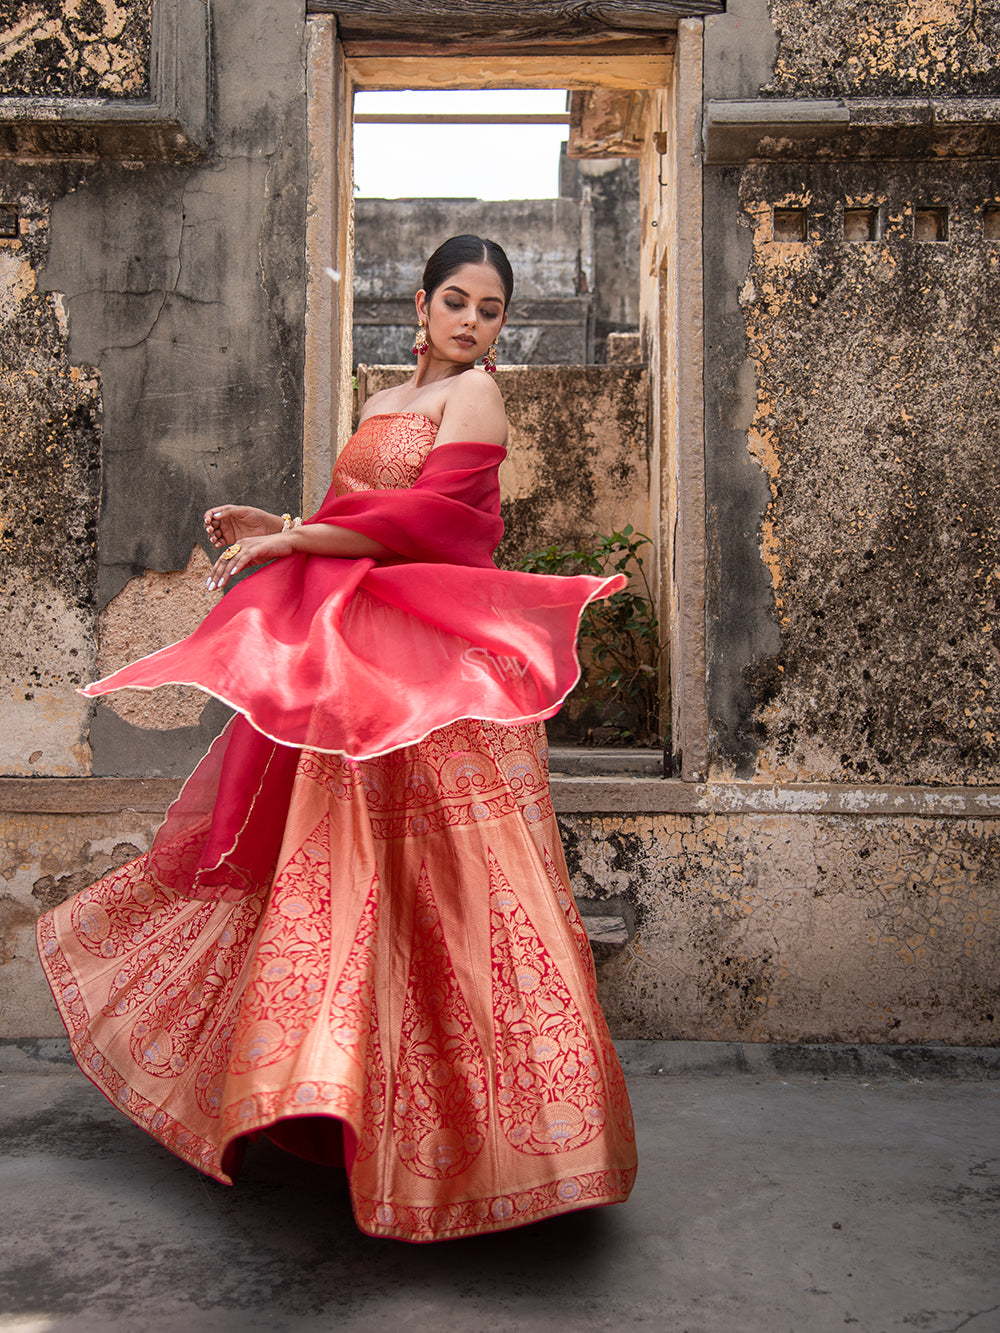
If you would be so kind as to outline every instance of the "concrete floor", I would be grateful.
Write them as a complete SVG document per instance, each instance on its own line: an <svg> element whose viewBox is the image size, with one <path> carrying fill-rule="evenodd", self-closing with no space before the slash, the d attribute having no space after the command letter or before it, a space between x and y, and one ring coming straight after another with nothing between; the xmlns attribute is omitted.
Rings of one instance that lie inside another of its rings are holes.
<svg viewBox="0 0 1000 1333"><path fill-rule="evenodd" d="M640 1177L631 1202L621 1207L577 1214L499 1236L417 1247L363 1237L354 1227L342 1179L263 1144L251 1149L239 1186L230 1189L209 1181L168 1154L115 1112L74 1068L48 1059L0 1059L0 1179L0 1329L31 1333L228 1333L338 1330L419 1333L645 1329L678 1333L943 1333L1000 1331L1000 1082L992 1078L868 1074L863 1060L820 1060L819 1067L852 1069L851 1073L794 1072L809 1059L746 1058L735 1049L629 1045L626 1062L640 1136Z"/></svg>

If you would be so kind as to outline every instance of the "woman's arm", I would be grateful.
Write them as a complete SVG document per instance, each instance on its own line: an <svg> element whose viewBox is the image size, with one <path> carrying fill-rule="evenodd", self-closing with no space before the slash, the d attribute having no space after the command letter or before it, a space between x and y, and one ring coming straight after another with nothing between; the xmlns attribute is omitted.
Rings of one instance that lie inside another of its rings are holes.
<svg viewBox="0 0 1000 1333"><path fill-rule="evenodd" d="M324 523L310 523L266 536L243 539L234 544L240 548L232 555L222 554L213 567L207 583L208 591L220 589L235 575L252 566L297 553L354 559L365 558L382 559L395 557L396 553L380 543L351 530Z"/></svg>

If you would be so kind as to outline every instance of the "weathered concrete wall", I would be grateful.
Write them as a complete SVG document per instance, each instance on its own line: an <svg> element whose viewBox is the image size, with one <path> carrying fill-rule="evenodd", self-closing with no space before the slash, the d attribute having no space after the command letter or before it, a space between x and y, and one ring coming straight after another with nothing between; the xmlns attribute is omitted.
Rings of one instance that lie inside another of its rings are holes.
<svg viewBox="0 0 1000 1333"><path fill-rule="evenodd" d="M678 1039L994 1044L1000 1035L1000 987L997 976L1000 825L994 820L731 813L585 814L554 787L574 890L586 910L624 915L631 939L619 953L599 966L600 995L615 1037ZM0 893L0 1036L54 1036L63 1031L34 953L33 928L36 915L149 846L159 816L131 811L118 814L0 815L3 887Z"/></svg>
<svg viewBox="0 0 1000 1333"><path fill-rule="evenodd" d="M1000 824L976 820L742 815L562 816L574 891L580 900L615 904L632 927L630 943L601 969L602 1001L616 1037L776 1041L918 1042L932 1040L971 1045L994 1044L1000 1036L1000 984L997 977Z"/></svg>
<svg viewBox="0 0 1000 1333"><path fill-rule="evenodd" d="M84 3L66 3L62 0L0 0L0 97L91 98L139 98L149 94L151 0L88 0Z"/></svg>
<svg viewBox="0 0 1000 1333"><path fill-rule="evenodd" d="M163 811L138 815L133 808L116 813L79 815L0 813L0 1036L27 1035L60 1035L61 1026L38 963L33 937L36 918L109 870L148 850Z"/></svg>
<svg viewBox="0 0 1000 1333"><path fill-rule="evenodd" d="M576 201L567 199L490 202L467 200L396 200L358 199L355 206L354 364L396 364L410 358L416 324L413 297L420 286L424 261L442 241L455 234L474 233L496 240L507 252L515 272L515 292L508 323L501 335L497 361L516 364L580 364L592 359L592 304L588 295L591 264L583 211Z"/></svg>
<svg viewBox="0 0 1000 1333"><path fill-rule="evenodd" d="M709 713L713 787L665 783L644 807L630 790L613 815L589 802L560 804L575 888L583 899L626 916L632 935L624 951L601 967L602 996L619 1036L983 1042L996 1041L997 818L995 707L995 551L997 310L996 159L989 134L913 135L887 127L874 134L769 144L747 163L705 171ZM102 664L182 633L199 609L199 514L210 501L247 496L277 509L296 507L301 401L305 191L302 13L258 1L215 8L215 141L210 159L184 166L3 164L1 203L18 202L20 234L0 243L5 424L11 421L11 467L5 481L3 651L26 675L11 773L184 773L220 719L187 699L138 713L135 699L101 707L88 732L66 665L90 674L94 619L102 616ZM953 0L875 4L730 0L727 14L706 24L705 91L708 98L873 97L979 96L996 90L996 8ZM561 404L511 409L514 449L506 480L511 537L521 546L573 540L627 520L646 528L638 435L641 371L628 370L627 412L582 377ZM148 843L160 813L122 792L115 811L90 805L94 781L47 812L23 806L50 783L20 782L4 816L0 1030L14 1036L60 1031L31 952L36 913ZM823 813L788 781L834 779L839 811ZM947 209L944 239L924 241L915 210ZM873 211L875 239L855 241L843 208ZM592 428L596 402L620 443L606 457ZM637 500L640 520L617 509L617 486ZM96 460L105 467L95 555ZM463 225L493 233L494 205ZM908 803L921 790L935 812L915 815ZM428 247L402 239L397 251L421 257Z"/></svg>
<svg viewBox="0 0 1000 1333"><path fill-rule="evenodd" d="M200 516L209 505L232 499L296 512L300 490L305 274L306 133L304 23L301 5L254 3L217 6L213 18L213 146L210 156L195 165L92 163L55 167L0 164L0 195L22 211L21 235L15 245L1 242L11 377L3 386L5 416L18 440L11 516L31 520L6 532L18 559L5 595L0 644L13 676L29 675L17 713L18 747L1 760L8 772L183 773L206 747L220 720L212 704L196 724L141 731L100 703L89 730L69 673L92 674L93 616L151 570L167 576L189 609L197 578L189 568L194 543L203 540ZM118 634L126 620L111 613L103 619L102 661L119 660L130 646ZM103 484L95 550L94 529L98 465ZM83 60L83 38L67 19L69 35ZM163 643L173 637L166 616Z"/></svg>
<svg viewBox="0 0 1000 1333"><path fill-rule="evenodd" d="M997 622L1000 467L996 353L1000 332L1000 244L983 236L983 203L999 203L995 165L961 163L948 166L748 168L741 183L741 204L754 229L754 255L740 296L758 394L748 445L771 490L761 529L762 554L771 579L782 642L779 652L755 661L743 675L762 729L757 770L773 776L969 784L996 782L1000 770L1000 660ZM859 243L844 239L843 207L871 204L884 213L884 239ZM773 209L784 202L806 209L809 237L803 244L773 240ZM949 210L949 240L937 244L914 239L914 209L931 203Z"/></svg>
<svg viewBox="0 0 1000 1333"><path fill-rule="evenodd" d="M712 354L707 386L710 587L709 634L713 761L719 773L801 780L989 784L1000 771L995 713L1000 657L994 642L997 454L1000 419L993 366L1000 337L1000 248L985 217L999 202L995 163L942 152L886 161L884 145L861 135L815 145L773 145L776 158L706 170L707 338ZM983 87L980 56L997 20L958 4L861 6L772 3L775 31L767 33L764 6L749 0L708 25L707 92L746 97L788 91L794 69L798 94L917 92L928 80L948 92ZM912 40L915 66L905 87L888 70L879 52ZM741 23L748 40L740 62L720 36L725 22ZM869 210L874 239L853 240L859 219L844 210ZM946 230L941 240L927 240L928 209L938 209ZM836 74L822 65L834 48L841 52Z"/></svg>
<svg viewBox="0 0 1000 1333"><path fill-rule="evenodd" d="M602 363L608 360L606 346L608 334L637 332L639 328L640 247L639 162L633 159L570 159L564 156L560 170L560 195L572 198L589 199L593 240L591 289L593 296L595 359Z"/></svg>

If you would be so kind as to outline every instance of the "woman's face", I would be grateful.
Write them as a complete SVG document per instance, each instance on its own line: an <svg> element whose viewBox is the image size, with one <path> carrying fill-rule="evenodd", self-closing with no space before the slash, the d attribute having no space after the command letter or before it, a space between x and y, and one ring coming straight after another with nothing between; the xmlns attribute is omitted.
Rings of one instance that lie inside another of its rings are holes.
<svg viewBox="0 0 1000 1333"><path fill-rule="evenodd" d="M469 263L458 268L433 292L429 301L424 290L417 293L416 302L418 317L426 324L430 350L445 359L468 366L483 356L506 322L503 288L497 272L487 263Z"/></svg>

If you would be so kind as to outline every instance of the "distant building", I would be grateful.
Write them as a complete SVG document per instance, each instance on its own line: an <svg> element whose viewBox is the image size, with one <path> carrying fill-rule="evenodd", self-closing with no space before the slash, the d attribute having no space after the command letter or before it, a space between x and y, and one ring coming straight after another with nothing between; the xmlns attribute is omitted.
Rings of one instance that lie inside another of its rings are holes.
<svg viewBox="0 0 1000 1333"><path fill-rule="evenodd" d="M422 258L448 236L469 231L497 240L510 255L516 278L515 294L498 359L513 365L605 363L608 334L639 331L639 170L634 159L572 161L563 152L559 199L496 201L456 199L358 199L355 205L354 364L396 364L410 362L415 323L413 297L420 284Z"/></svg>

